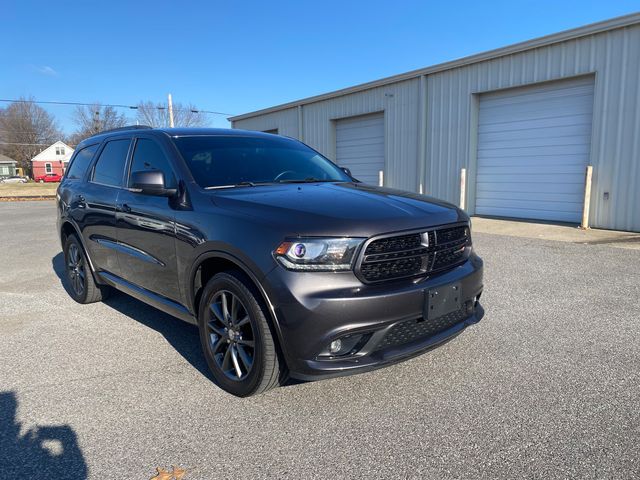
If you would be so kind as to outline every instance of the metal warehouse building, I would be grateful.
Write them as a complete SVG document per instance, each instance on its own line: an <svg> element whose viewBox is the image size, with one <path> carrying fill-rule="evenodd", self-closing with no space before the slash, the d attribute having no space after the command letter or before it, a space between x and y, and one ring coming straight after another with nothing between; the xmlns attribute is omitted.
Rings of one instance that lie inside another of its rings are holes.
<svg viewBox="0 0 640 480"><path fill-rule="evenodd" d="M593 227L640 231L640 14L632 14L376 81L230 118L233 128L266 131L298 138L353 172L362 181L428 194L456 203L460 203L462 169L466 170L465 207L472 214L580 223L585 202L585 174L588 164L593 166L589 221Z"/></svg>

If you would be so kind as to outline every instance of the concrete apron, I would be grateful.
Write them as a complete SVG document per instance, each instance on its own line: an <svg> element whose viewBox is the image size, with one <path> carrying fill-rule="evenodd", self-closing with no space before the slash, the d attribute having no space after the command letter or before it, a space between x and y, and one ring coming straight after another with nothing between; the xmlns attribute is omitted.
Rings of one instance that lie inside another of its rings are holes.
<svg viewBox="0 0 640 480"><path fill-rule="evenodd" d="M583 244L600 244L614 247L640 250L640 233L596 229L582 230L575 225L548 223L543 223L539 221L512 220L477 217L472 217L473 232L550 240Z"/></svg>

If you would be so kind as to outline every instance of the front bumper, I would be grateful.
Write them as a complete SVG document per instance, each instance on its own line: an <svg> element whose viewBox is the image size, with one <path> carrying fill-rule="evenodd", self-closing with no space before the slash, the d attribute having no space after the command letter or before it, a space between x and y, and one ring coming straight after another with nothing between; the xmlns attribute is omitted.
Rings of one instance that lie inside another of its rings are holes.
<svg viewBox="0 0 640 480"><path fill-rule="evenodd" d="M483 290L483 262L473 252L466 262L446 272L413 281L390 282L376 285L363 285L352 272L330 273L313 273L291 272L279 267L270 272L265 283L270 286L272 303L276 314L282 349L292 377L305 380L342 375L370 370L416 356L446 341L461 332L464 328L481 320L484 311L477 300ZM462 304L467 306L457 317L449 319L439 328L429 324L441 319L423 320L426 291L459 282L462 293ZM354 355L330 358L320 355L330 342L347 334L366 334L368 339ZM420 332L413 336L402 336L403 342L388 342L388 335L401 331Z"/></svg>

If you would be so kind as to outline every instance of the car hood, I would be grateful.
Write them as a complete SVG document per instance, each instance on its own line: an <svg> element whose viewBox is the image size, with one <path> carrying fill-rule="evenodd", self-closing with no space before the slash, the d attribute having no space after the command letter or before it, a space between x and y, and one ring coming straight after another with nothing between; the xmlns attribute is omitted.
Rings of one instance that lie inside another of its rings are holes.
<svg viewBox="0 0 640 480"><path fill-rule="evenodd" d="M358 183L313 183L303 184L264 185L252 187L242 187L226 190L209 191L215 206L249 216L256 222L266 224L278 229L287 235L314 236L359 236L366 237L382 233L436 226L469 219L465 213L453 205L430 197L393 189L377 187Z"/></svg>

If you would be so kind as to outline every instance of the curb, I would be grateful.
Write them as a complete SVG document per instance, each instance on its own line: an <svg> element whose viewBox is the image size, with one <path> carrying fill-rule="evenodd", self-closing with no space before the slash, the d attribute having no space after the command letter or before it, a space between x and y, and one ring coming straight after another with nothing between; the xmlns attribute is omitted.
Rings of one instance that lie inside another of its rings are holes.
<svg viewBox="0 0 640 480"><path fill-rule="evenodd" d="M34 196L12 196L0 197L0 202L10 202L31 201L38 201L55 200L55 195L36 195Z"/></svg>

